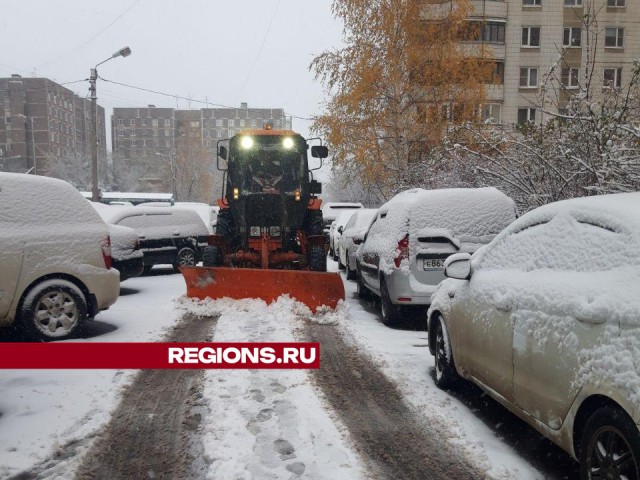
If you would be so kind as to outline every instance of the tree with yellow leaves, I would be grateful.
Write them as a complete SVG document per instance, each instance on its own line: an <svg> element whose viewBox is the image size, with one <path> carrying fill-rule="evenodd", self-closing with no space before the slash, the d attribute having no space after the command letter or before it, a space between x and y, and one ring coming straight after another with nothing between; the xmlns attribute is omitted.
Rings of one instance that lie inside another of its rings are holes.
<svg viewBox="0 0 640 480"><path fill-rule="evenodd" d="M492 71L492 66L481 44L468 44L463 41L478 38L469 19L471 8L467 0L439 3L414 0L333 0L333 14L343 22L345 47L325 52L312 61L310 68L325 86L328 96L325 112L314 121L313 129L326 138L331 146L334 164L346 175L354 175L383 201L396 191L411 164L426 162L431 149L438 146L451 125L475 119L484 100L484 86Z"/></svg>

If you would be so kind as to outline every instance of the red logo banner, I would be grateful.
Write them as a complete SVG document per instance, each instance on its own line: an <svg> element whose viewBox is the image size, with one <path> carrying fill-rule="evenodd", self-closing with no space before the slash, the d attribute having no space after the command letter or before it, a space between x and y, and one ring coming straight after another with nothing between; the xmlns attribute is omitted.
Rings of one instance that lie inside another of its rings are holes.
<svg viewBox="0 0 640 480"><path fill-rule="evenodd" d="M201 342L179 343L86 343L63 342L65 343L0 343L0 369L241 369L245 368L260 369L318 369L320 365L320 343L303 342L291 343L210 343Z"/></svg>

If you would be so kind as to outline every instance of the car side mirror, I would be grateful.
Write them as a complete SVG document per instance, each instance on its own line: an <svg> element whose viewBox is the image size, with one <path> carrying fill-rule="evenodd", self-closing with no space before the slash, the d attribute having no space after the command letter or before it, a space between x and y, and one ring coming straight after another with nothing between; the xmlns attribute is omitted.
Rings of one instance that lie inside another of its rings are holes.
<svg viewBox="0 0 640 480"><path fill-rule="evenodd" d="M311 153L312 157L317 158L323 159L328 157L328 148L325 146L321 146L315 145L317 146L312 146L311 151Z"/></svg>
<svg viewBox="0 0 640 480"><path fill-rule="evenodd" d="M444 273L447 278L450 278L462 280L469 280L471 277L471 255L468 253L458 253L449 256L445 261L444 266Z"/></svg>
<svg viewBox="0 0 640 480"><path fill-rule="evenodd" d="M322 192L322 184L316 180L312 180L311 182L310 180L309 188L310 194L321 194Z"/></svg>

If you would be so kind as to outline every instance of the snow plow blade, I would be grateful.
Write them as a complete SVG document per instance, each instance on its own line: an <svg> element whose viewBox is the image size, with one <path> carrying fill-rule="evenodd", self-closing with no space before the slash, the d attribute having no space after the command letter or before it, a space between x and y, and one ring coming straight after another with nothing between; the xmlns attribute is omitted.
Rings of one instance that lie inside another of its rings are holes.
<svg viewBox="0 0 640 480"><path fill-rule="evenodd" d="M280 295L286 294L305 304L315 313L318 307L325 305L333 309L337 307L338 302L345 299L345 294L343 282L339 274L313 271L211 267L180 267L187 286L187 296L200 299L210 298L215 299L227 297L235 299L254 298L260 298L269 304L277 299Z"/></svg>

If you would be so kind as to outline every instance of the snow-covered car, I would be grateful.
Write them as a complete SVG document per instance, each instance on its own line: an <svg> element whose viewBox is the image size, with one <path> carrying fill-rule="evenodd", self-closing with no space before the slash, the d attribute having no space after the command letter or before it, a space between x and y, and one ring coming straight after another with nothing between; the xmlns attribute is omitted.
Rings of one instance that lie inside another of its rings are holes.
<svg viewBox="0 0 640 480"><path fill-rule="evenodd" d="M333 223L342 212L349 210L353 211L364 208L364 204L357 202L326 202L328 203L323 203L321 208L323 219L323 231L330 243L330 237L331 227ZM333 249L330 248L329 254L332 258L335 253Z"/></svg>
<svg viewBox="0 0 640 480"><path fill-rule="evenodd" d="M144 269L144 256L140 246L138 235L134 229L123 226L108 224L109 232L111 240L111 246L112 264L114 268L120 272L120 280L121 282L127 279L141 275Z"/></svg>
<svg viewBox="0 0 640 480"><path fill-rule="evenodd" d="M346 271L346 278L352 280L356 278L356 261L355 256L358 246L361 245L372 224L376 217L378 209L360 209L355 212L345 226L341 234L338 244L338 260L339 268L344 268Z"/></svg>
<svg viewBox="0 0 640 480"><path fill-rule="evenodd" d="M429 348L435 357L436 383L443 388L453 385L461 377L473 382L580 462L582 478L637 478L640 471L640 241L640 192L566 200L540 207L522 216L473 257L466 252L447 258L445 279L434 294L428 314Z"/></svg>
<svg viewBox="0 0 640 480"><path fill-rule="evenodd" d="M105 218L111 224L133 228L137 233L140 243L140 248L144 255L144 267L147 272L156 264L172 264L176 270L181 266L191 266L201 261L204 247L208 246L209 231L199 215L191 209L183 209L172 207L154 207L137 206L133 207L109 207L113 209Z"/></svg>
<svg viewBox="0 0 640 480"><path fill-rule="evenodd" d="M324 226L326 227L330 225L334 221L335 221L340 213L346 210L356 210L364 208L363 204L359 202L328 202L322 204L321 209L322 210Z"/></svg>
<svg viewBox="0 0 640 480"><path fill-rule="evenodd" d="M349 221L352 216L355 212L355 210L345 210L340 213L335 221L331 225L329 233L329 253L333 260L338 261L338 247L341 236L345 226Z"/></svg>
<svg viewBox="0 0 640 480"><path fill-rule="evenodd" d="M193 202L176 202L171 206L176 209L191 210L196 212L202 220L210 234L214 234L214 228L217 222L217 214L213 207L205 203ZM142 208L149 207L166 207L169 205L165 202L147 202L136 205ZM219 211L219 207L216 207Z"/></svg>
<svg viewBox="0 0 640 480"><path fill-rule="evenodd" d="M111 246L112 266L120 272L120 282L124 281L129 278L141 275L144 269L143 253L140 249L140 244L137 233L134 229L127 227L114 225L108 222L111 212L115 210L113 204L108 205L98 202L89 202L107 224L111 241Z"/></svg>
<svg viewBox="0 0 640 480"><path fill-rule="evenodd" d="M380 298L382 321L386 324L393 324L407 314L425 312L438 283L444 279L444 261L449 255L459 252L473 253L476 249L488 243L515 219L517 210L513 200L495 188L461 189L434 190L412 189L399 193L379 209L378 215L357 255L357 276L358 294L362 297L368 296L371 292Z"/></svg>
<svg viewBox="0 0 640 480"><path fill-rule="evenodd" d="M119 273L111 265L109 230L100 217L79 192L66 182L60 180L25 174L0 173L0 325L16 323L27 331L31 337L41 340L50 340L67 338L80 332L87 319L92 319L99 311L107 308L117 300L119 293Z"/></svg>

